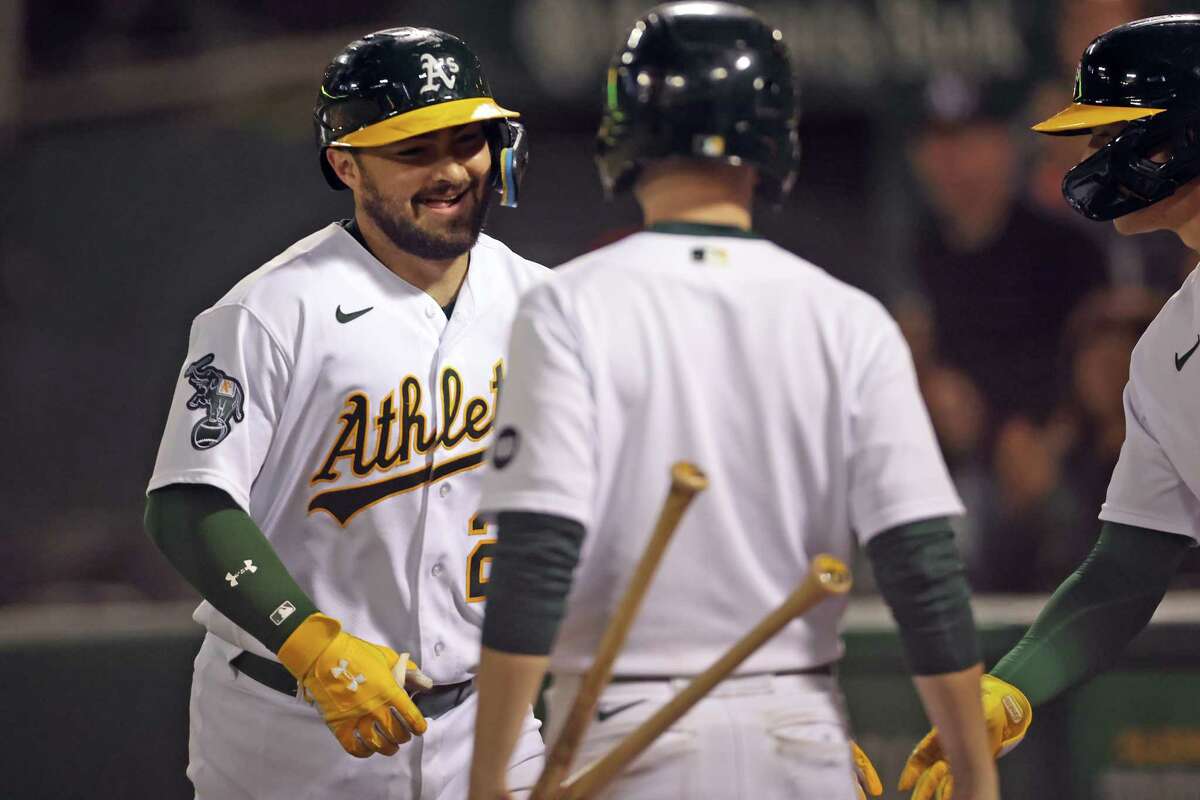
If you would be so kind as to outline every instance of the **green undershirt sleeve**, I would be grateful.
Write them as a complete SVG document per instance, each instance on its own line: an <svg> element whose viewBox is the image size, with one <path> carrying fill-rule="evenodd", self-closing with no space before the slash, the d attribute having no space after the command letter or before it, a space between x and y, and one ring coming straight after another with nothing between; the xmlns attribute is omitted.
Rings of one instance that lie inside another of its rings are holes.
<svg viewBox="0 0 1200 800"><path fill-rule="evenodd" d="M289 574L271 545L251 518L222 490L207 485L173 484L148 494L145 516L145 529L173 567L211 604L274 653L302 621L317 610L312 601Z"/></svg>
<svg viewBox="0 0 1200 800"><path fill-rule="evenodd" d="M1104 523L1098 542L1080 567L1060 585L1019 643L997 663L991 673L1021 689L1034 706L1047 701L1111 664L1134 636L1144 628L1166 592L1170 580L1193 541L1189 537L1114 523Z"/></svg>
<svg viewBox="0 0 1200 800"><path fill-rule="evenodd" d="M494 555L487 585L487 606L481 639L485 646L497 651L529 655L545 655L549 653L560 624L584 537L584 528L578 521L554 515L520 512L503 512L498 515L499 543Z"/></svg>
<svg viewBox="0 0 1200 800"><path fill-rule="evenodd" d="M866 549L877 583L897 622L906 659L913 674L930 675L961 671L981 661L964 567L955 545L953 533L948 519L936 518L899 526L878 534L868 541Z"/></svg>

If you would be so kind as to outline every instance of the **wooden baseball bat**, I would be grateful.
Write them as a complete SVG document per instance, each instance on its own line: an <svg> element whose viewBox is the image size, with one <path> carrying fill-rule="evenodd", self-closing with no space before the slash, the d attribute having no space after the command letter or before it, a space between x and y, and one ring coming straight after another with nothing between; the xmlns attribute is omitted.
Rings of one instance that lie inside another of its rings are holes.
<svg viewBox="0 0 1200 800"><path fill-rule="evenodd" d="M599 759L570 777L563 785L558 796L562 800L580 800L591 797L604 788L626 766L752 654L791 621L830 596L846 594L852 583L849 569L840 561L832 556L822 554L815 558L806 577L787 599L671 700Z"/></svg>
<svg viewBox="0 0 1200 800"><path fill-rule="evenodd" d="M622 646L667 545L683 514L695 495L707 487L709 481L696 465L678 461L671 469L671 487L648 543L602 637L592 666L584 677L560 734L547 756L544 769L529 800L553 800L557 797L560 784L569 773L572 761L593 714L600 694L609 681L613 664Z"/></svg>

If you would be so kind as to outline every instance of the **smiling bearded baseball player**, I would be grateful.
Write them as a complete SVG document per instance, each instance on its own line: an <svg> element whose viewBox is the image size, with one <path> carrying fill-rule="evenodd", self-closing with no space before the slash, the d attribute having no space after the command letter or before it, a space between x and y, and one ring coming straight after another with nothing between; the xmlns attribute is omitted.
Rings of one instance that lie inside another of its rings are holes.
<svg viewBox="0 0 1200 800"><path fill-rule="evenodd" d="M461 40L439 31L396 27L351 43L326 69L315 111L321 170L332 187L353 192L355 216L304 238L249 276L196 319L149 488L146 527L165 555L205 598L193 616L209 630L194 664L188 774L200 799L459 798L465 795L475 704L471 676L477 663L487 562L494 539L476 519L479 468L491 438L508 332L520 293L550 273L480 233L493 192L514 206L524 155L523 130L492 97L478 60ZM517 785L536 779L543 751L536 721L527 714L509 778Z"/></svg>
<svg viewBox="0 0 1200 800"><path fill-rule="evenodd" d="M512 378L505 387L492 471L486 476L481 511L500 516L478 680L480 700L470 798L492 800L506 796L506 765L547 664L555 677L548 699L548 742L552 742L609 617L645 545L667 490L670 464L685 459L704 469L711 483L683 518L628 636L576 762L581 766L650 715L788 596L820 552L849 560L857 534L897 617L918 688L931 718L951 731L948 749L972 800L996 798L996 777L979 706L981 668L965 580L947 516L961 512L919 394L910 356L896 325L877 302L751 232L753 197L778 204L793 184L799 153L791 68L779 34L744 7L719 2L682 2L657 7L635 24L609 70L605 113L598 138L600 175L610 193L632 189L643 210L647 230L574 261L523 297L511 338ZM812 798L854 800L854 765L833 670L842 650L837 630L845 600L830 600L790 624L658 740L610 790L620 798Z"/></svg>
<svg viewBox="0 0 1200 800"><path fill-rule="evenodd" d="M997 758L1022 741L1032 721L1032 707L1049 701L1112 663L1151 618L1186 552L1200 540L1200 358L1194 358L1200 343L1200 278L1194 270L1156 317L1135 347L1124 395L1126 437L1099 516L1102 521L1099 539L1084 563L1061 584L1024 637L983 679L984 707ZM1116 231L1128 235L1157 230L1173 230L1190 249L1200 249L1200 92L1200 14L1148 18L1117 27L1094 40L1081 57L1072 105L1033 128L1043 134L1090 136L1082 162L1067 172L1062 186L1066 200L1079 213L1094 221L1113 221ZM959 798L958 777L943 758L940 733L935 729L918 744L905 766L898 784L916 800Z"/></svg>

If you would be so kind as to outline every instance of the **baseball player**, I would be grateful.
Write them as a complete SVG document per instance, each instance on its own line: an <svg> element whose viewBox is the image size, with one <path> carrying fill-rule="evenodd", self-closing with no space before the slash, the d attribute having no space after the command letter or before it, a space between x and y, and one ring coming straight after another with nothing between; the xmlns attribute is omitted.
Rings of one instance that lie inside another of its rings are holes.
<svg viewBox="0 0 1200 800"><path fill-rule="evenodd" d="M470 795L475 800L504 797L509 756L547 665L555 679L548 697L548 742L552 742L666 497L670 464L690 460L707 472L712 487L697 498L676 533L622 651L577 760L583 765L641 722L785 598L819 552L849 560L855 539L866 546L900 624L918 687L932 719L949 728L951 756L972 799L998 796L979 705L979 656L963 573L947 517L961 512L920 399L909 353L894 323L877 302L751 232L753 196L779 204L793 185L799 150L791 68L779 33L743 7L717 1L660 5L635 23L609 70L597 160L608 192L634 191L647 229L566 265L524 297L511 334L511 367L480 511L499 521L479 675L480 701ZM610 792L618 798L813 798L852 800L856 795L853 758L833 672L843 650L836 629L846 604L832 600L791 624L654 744ZM882 791L868 766L867 790Z"/></svg>
<svg viewBox="0 0 1200 800"><path fill-rule="evenodd" d="M480 232L494 193L514 206L525 155L523 129L494 99L476 56L459 38L436 30L395 27L352 42L325 71L314 113L322 173L332 187L353 193L354 217L309 235L245 278L195 321L149 489L146 528L170 561L205 598L193 616L208 631L194 665L188 775L199 798L462 798L465 794L476 698L473 685L492 537L477 518L480 466L494 429L498 393L506 371L505 346L518 295L549 273ZM542 749L537 722L526 716L511 760L514 786L537 779Z"/></svg>
<svg viewBox="0 0 1200 800"><path fill-rule="evenodd" d="M1100 513L1101 529L1095 548L1075 573L1062 583L1021 641L983 679L984 708L993 750L999 757L1020 742L1032 722L1032 709L1109 665L1150 619L1187 550L1200 540L1200 429L1196 399L1200 394L1200 360L1191 361L1200 343L1196 311L1200 295L1194 270L1150 325L1134 350L1124 397L1126 437ZM1070 107L1033 127L1046 135L1090 135L1084 159L1064 176L1063 193L1071 207L1093 221L1113 221L1117 231L1127 235L1162 229L1174 231L1192 250L1200 245L1200 143L1200 14L1153 17L1119 26L1095 39L1082 55ZM957 769L943 761L943 742L936 728L919 743L902 771L900 789L913 789L913 799L959 797Z"/></svg>

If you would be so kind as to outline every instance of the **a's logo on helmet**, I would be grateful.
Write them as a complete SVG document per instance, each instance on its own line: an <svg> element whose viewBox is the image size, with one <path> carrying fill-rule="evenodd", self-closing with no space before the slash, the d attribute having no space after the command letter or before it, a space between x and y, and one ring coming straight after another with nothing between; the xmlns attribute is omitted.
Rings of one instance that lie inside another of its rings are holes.
<svg viewBox="0 0 1200 800"><path fill-rule="evenodd" d="M428 53L424 53L420 56L422 69L425 70L417 76L425 79L425 83L420 90L422 94L429 92L436 92L440 88L436 82L440 82L445 88L454 89L460 67L453 57L438 57Z"/></svg>
<svg viewBox="0 0 1200 800"><path fill-rule="evenodd" d="M189 410L206 409L205 416L196 423L191 432L191 444L197 450L209 449L220 443L230 433L233 423L243 421L245 400L243 389L238 381L212 365L215 355L210 353L189 365L184 375L195 392L185 405Z"/></svg>

